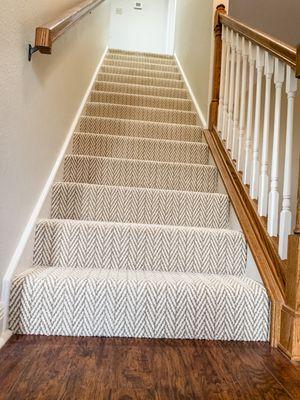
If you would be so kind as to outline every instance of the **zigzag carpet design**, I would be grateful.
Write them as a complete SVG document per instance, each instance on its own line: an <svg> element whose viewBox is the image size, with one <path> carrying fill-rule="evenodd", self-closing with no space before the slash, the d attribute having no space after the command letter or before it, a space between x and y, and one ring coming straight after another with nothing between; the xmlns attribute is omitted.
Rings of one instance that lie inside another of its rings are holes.
<svg viewBox="0 0 300 400"><path fill-rule="evenodd" d="M209 148L202 140L200 124L174 58L164 55L111 50L107 53L73 137L72 153L65 156L63 181L53 184L51 218L37 222L32 268L15 277L12 285L10 308L10 327L15 333L30 334L84 336L105 336L263 341L269 338L269 301L264 286L246 276L247 247L243 233L230 229L229 221L230 207L228 196L218 192L218 172L215 166L209 164Z"/></svg>

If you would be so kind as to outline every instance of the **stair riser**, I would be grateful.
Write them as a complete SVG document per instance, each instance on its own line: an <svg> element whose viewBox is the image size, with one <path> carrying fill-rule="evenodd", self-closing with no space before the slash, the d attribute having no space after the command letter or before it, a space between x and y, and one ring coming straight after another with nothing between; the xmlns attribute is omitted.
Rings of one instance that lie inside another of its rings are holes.
<svg viewBox="0 0 300 400"><path fill-rule="evenodd" d="M43 277L43 268L37 268L31 275L14 279L12 287L10 325L10 329L19 334L30 334L80 336L162 338L255 341L267 341L269 337L269 305L266 293L262 291L260 285L254 282L236 280L232 278L225 278L221 281L214 277L204 278L200 281L191 276L181 280L175 279L168 282L162 279L157 279L151 274L131 274L109 271L100 276L90 273L85 277L82 273L77 276L68 270L54 269L50 278Z"/></svg>
<svg viewBox="0 0 300 400"><path fill-rule="evenodd" d="M229 201L227 196L221 195L168 191L150 190L134 188L127 188L77 184L59 183L54 186L52 194L51 218L58 219L86 220L95 221L111 221L127 223L154 224L160 225L191 226L224 229L228 228L229 218Z"/></svg>
<svg viewBox="0 0 300 400"><path fill-rule="evenodd" d="M195 113L191 112L178 111L176 112L170 110L154 109L120 105L114 105L103 103L87 103L84 113L84 115L89 116L123 119L136 120L149 121L167 123L190 125L196 125L197 121L197 116Z"/></svg>
<svg viewBox="0 0 300 400"><path fill-rule="evenodd" d="M111 74L101 73L97 76L99 81L104 81L122 83L141 85L153 86L160 87L167 87L172 88L183 89L185 84L181 81L166 79L158 79L154 78L142 77L127 75Z"/></svg>
<svg viewBox="0 0 300 400"><path fill-rule="evenodd" d="M106 223L100 224L88 222L46 220L38 223L35 236L34 261L34 266L53 266L65 268L113 269L182 272L240 276L244 274L246 255L246 246L244 236L239 232L190 228L124 224Z"/></svg>
<svg viewBox="0 0 300 400"><path fill-rule="evenodd" d="M180 164L149 162L143 161L102 158L82 156L68 156L65 158L64 181L71 182L85 183L115 186L136 187L155 188L160 189L190 191L211 192L213 193L217 191L218 183L218 174L216 168L211 166L201 166L190 164Z"/></svg>
<svg viewBox="0 0 300 400"><path fill-rule="evenodd" d="M73 154L129 159L145 160L169 162L176 162L202 164L208 164L209 158L208 145L185 142L175 142L134 138L110 136L91 134L75 134L73 138Z"/></svg>
<svg viewBox="0 0 300 400"><path fill-rule="evenodd" d="M81 117L76 131L100 134L119 135L133 137L138 137L158 139L175 140L180 141L201 142L202 138L202 132L200 127L196 126L177 125L152 122L102 118L92 117Z"/></svg>
<svg viewBox="0 0 300 400"><path fill-rule="evenodd" d="M174 73L178 73L178 67L174 66L162 65L158 63L156 64L147 63L143 63L131 61L112 60L105 58L103 65L106 66L114 66L128 68L135 68L148 70L155 71L162 71Z"/></svg>
<svg viewBox="0 0 300 400"><path fill-rule="evenodd" d="M171 98L180 99L187 99L187 92L185 89L181 89L162 87L149 86L114 82L97 81L94 86L94 89L98 91L104 91L117 93L132 94L150 96L154 96Z"/></svg>
<svg viewBox="0 0 300 400"><path fill-rule="evenodd" d="M164 65L171 66L176 66L176 64L175 60L164 59L158 58L149 57L137 56L124 55L118 54L108 54L106 57L107 60L118 60L123 61L136 62L152 64L161 64L163 67Z"/></svg>
<svg viewBox="0 0 300 400"><path fill-rule="evenodd" d="M141 96L131 94L113 93L108 92L92 91L90 99L93 102L97 102L113 104L127 105L143 107L148 107L155 108L176 110L185 111L192 111L192 104L190 100L182 100L178 99L166 98L161 97Z"/></svg>
<svg viewBox="0 0 300 400"><path fill-rule="evenodd" d="M145 70L141 69L128 68L124 67L110 66L102 66L100 70L101 73L115 74L128 75L146 77L148 77L160 79L171 79L181 81L181 77L179 73L175 73L159 71L153 71L146 69Z"/></svg>

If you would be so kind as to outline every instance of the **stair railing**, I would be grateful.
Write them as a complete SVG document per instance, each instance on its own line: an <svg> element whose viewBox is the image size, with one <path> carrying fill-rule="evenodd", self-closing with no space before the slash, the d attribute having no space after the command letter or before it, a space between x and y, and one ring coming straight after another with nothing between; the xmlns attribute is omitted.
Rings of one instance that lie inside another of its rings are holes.
<svg viewBox="0 0 300 400"><path fill-rule="evenodd" d="M278 344L291 358L300 360L300 196L300 181L298 202L296 201L295 178L295 165L298 173L298 155L294 148L297 137L295 126L295 100L297 93L297 84L300 77L300 46L296 49L264 33L250 27L226 15L225 6L219 5L215 17L215 46L212 100L210 108L209 128L207 139L212 151L219 143L223 148L215 158L224 169L232 181L227 189L235 187L238 192L242 192L240 202L244 202L244 211L248 206L248 223L252 217L252 225L257 224L256 236L265 241L264 247L255 250L267 253L264 260L269 259L269 272L264 271L266 264L260 269L273 302L279 304L283 287L284 297L281 312L273 313L273 344ZM293 236L292 222L297 221ZM248 229L246 223L243 227L244 231Z"/></svg>
<svg viewBox="0 0 300 400"><path fill-rule="evenodd" d="M40 26L36 28L35 41L35 45L33 46L29 44L28 60L31 61L32 54L38 51L44 54L52 54L52 47L53 43L73 25L80 19L89 13L105 1L106 0L84 0L78 4L78 5L67 10L58 18L44 25Z"/></svg>

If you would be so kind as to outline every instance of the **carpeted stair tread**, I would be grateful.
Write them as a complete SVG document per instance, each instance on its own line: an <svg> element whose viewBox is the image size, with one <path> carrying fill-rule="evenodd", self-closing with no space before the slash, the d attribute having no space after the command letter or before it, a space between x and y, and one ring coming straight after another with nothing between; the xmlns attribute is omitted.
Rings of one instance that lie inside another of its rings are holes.
<svg viewBox="0 0 300 400"><path fill-rule="evenodd" d="M70 155L65 158L64 171L64 181L83 183L97 184L113 186L123 186L153 188L172 190L208 192L217 192L218 184L218 173L216 167L207 165L159 162L155 161L136 160L74 155Z"/></svg>
<svg viewBox="0 0 300 400"><path fill-rule="evenodd" d="M15 333L26 334L80 336L162 338L253 341L267 341L269 337L269 304L266 292L262 285L246 277L242 277L164 272L113 270L58 268L35 267L16 277L12 284L10 327Z"/></svg>
<svg viewBox="0 0 300 400"><path fill-rule="evenodd" d="M113 59L113 60L106 58L105 59L103 63L104 66L115 66L119 67L136 68L140 69L161 71L177 73L180 71L176 65L169 65L156 63L152 63L133 61L119 60Z"/></svg>
<svg viewBox="0 0 300 400"><path fill-rule="evenodd" d="M78 268L99 268L188 272L227 275L243 275L245 271L245 264L247 249L244 236L241 232L232 230L177 226L107 222L46 219L37 223L35 237L33 264L43 266L56 266Z"/></svg>
<svg viewBox="0 0 300 400"><path fill-rule="evenodd" d="M121 119L98 117L82 116L77 127L76 132L82 132L115 135L134 137L139 137L157 139L162 139L180 141L198 142L202 140L202 130L199 126L178 124L171 124L152 121L145 121Z"/></svg>
<svg viewBox="0 0 300 400"><path fill-rule="evenodd" d="M141 56L130 55L118 54L114 54L110 53L112 54L107 54L106 59L109 60L117 60L135 62L147 63L152 64L156 64L158 63L163 66L165 65L168 66L176 66L176 61L173 59L167 59L151 57Z"/></svg>
<svg viewBox="0 0 300 400"><path fill-rule="evenodd" d="M181 76L177 71L177 73L171 72L162 71L145 69L131 67L109 66L105 66L105 65L101 67L100 72L101 73L115 74L128 75L139 76L144 77L164 79L170 79L175 80L182 81Z"/></svg>
<svg viewBox="0 0 300 400"><path fill-rule="evenodd" d="M167 60L174 60L174 56L165 54L149 52L132 51L128 50L118 49L109 49L108 52L109 56L111 54L119 54L129 56L139 56L153 58Z"/></svg>
<svg viewBox="0 0 300 400"><path fill-rule="evenodd" d="M100 134L80 133L75 133L73 137L73 154L129 159L149 160L156 161L201 164L208 164L209 158L209 153L207 144L203 143L172 141L168 140L144 138Z"/></svg>
<svg viewBox="0 0 300 400"><path fill-rule="evenodd" d="M143 85L172 88L183 89L184 85L183 81L180 81L172 79L165 79L148 77L128 75L112 74L100 72L98 75L98 80L103 81L132 84Z"/></svg>
<svg viewBox="0 0 300 400"><path fill-rule="evenodd" d="M106 91L118 93L133 94L151 96L163 97L179 99L188 99L187 91L183 87L182 89L167 87L151 86L128 83L103 81L96 81L94 86L94 90L101 91Z"/></svg>
<svg viewBox="0 0 300 400"><path fill-rule="evenodd" d="M96 185L61 182L55 184L52 191L51 218L58 219L68 219L98 221L109 221L146 224L204 227L222 229L228 228L230 207L228 196L223 194L215 193L208 193L188 192L165 190Z"/></svg>
<svg viewBox="0 0 300 400"><path fill-rule="evenodd" d="M151 108L149 107L144 107L128 105L114 104L91 102L87 102L84 111L84 115L89 116L94 116L111 118L137 120L160 122L177 124L192 125L197 125L197 114L191 111L187 111Z"/></svg>
<svg viewBox="0 0 300 400"><path fill-rule="evenodd" d="M186 99L182 99L154 96L123 93L112 92L106 91L97 91L93 90L91 93L90 102L97 102L113 104L118 104L145 107L165 109L169 109L174 111L178 110L185 111L192 111L192 104L191 100Z"/></svg>

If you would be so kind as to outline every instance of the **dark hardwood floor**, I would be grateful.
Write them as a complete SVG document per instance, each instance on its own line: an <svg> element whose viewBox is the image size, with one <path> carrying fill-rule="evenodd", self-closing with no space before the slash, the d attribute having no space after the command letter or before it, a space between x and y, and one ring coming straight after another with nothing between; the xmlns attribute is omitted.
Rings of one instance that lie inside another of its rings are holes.
<svg viewBox="0 0 300 400"><path fill-rule="evenodd" d="M279 351L270 348L267 344L193 341L113 339L13 336L0 352L0 399L14 400L90 400L173 399L203 399L207 400L222 399L300 399L300 365L291 364Z"/></svg>

